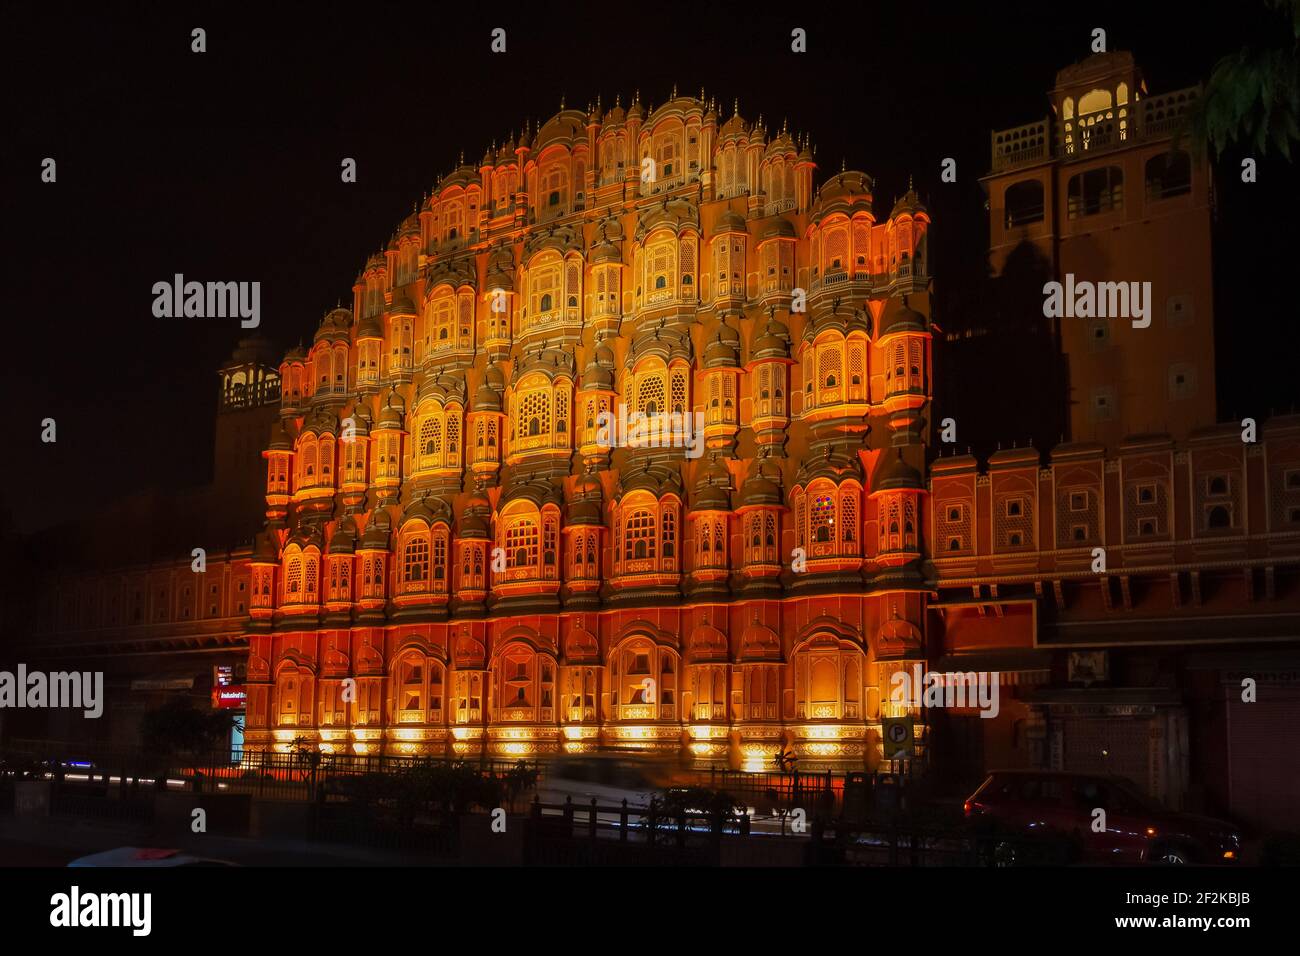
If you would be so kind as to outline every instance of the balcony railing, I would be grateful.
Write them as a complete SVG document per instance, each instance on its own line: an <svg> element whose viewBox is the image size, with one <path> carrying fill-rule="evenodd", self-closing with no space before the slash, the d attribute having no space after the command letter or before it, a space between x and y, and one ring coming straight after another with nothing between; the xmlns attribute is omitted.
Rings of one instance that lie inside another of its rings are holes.
<svg viewBox="0 0 1300 956"><path fill-rule="evenodd" d="M1083 127L1079 125L1080 116L1074 120L1073 142L1066 144L1063 126L1050 118L991 133L992 170L996 172L1052 158L1083 158L1096 153L1120 148L1134 143L1168 137L1179 129L1200 93L1200 86L1194 86L1147 98L1109 110L1115 118ZM1127 125L1121 130L1119 123L1122 108L1128 108Z"/></svg>

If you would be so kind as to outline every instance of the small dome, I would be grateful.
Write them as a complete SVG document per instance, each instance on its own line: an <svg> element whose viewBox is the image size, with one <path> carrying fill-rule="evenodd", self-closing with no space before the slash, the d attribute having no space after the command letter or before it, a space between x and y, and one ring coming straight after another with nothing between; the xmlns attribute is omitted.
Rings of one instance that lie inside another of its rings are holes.
<svg viewBox="0 0 1300 956"><path fill-rule="evenodd" d="M774 238L786 238L797 239L797 234L795 228L788 220L778 217L763 231L761 239L765 241Z"/></svg>
<svg viewBox="0 0 1300 956"><path fill-rule="evenodd" d="M396 391L391 391L380 411L378 422L378 428L401 428L404 417L404 403L400 395Z"/></svg>
<svg viewBox="0 0 1300 956"><path fill-rule="evenodd" d="M732 482L730 472L719 458L714 456L700 471L697 477L692 511L731 511L730 493Z"/></svg>
<svg viewBox="0 0 1300 956"><path fill-rule="evenodd" d="M263 564L279 562L279 555L274 533L268 529L260 533L256 537L252 559L253 563Z"/></svg>
<svg viewBox="0 0 1300 956"><path fill-rule="evenodd" d="M461 519L458 530L458 536L465 538L485 539L489 537L489 528L487 520L480 514L467 512Z"/></svg>
<svg viewBox="0 0 1300 956"><path fill-rule="evenodd" d="M920 201L918 196L909 179L909 189L894 205L890 218L896 218L903 214L914 215L927 212L926 208Z"/></svg>
<svg viewBox="0 0 1300 956"><path fill-rule="evenodd" d="M339 525L337 529L330 539L329 550L330 554L350 554L354 552L357 539L355 520L349 515Z"/></svg>
<svg viewBox="0 0 1300 956"><path fill-rule="evenodd" d="M592 264L607 262L622 263L622 250L614 243L606 239L593 247L590 257Z"/></svg>
<svg viewBox="0 0 1300 956"><path fill-rule="evenodd" d="M580 380L580 388L586 390L613 390L614 378L612 370L599 362L592 360L583 370Z"/></svg>
<svg viewBox="0 0 1300 956"><path fill-rule="evenodd" d="M381 518L382 513L376 515L367 525L361 539L361 549L366 550L387 550L389 545L389 530L386 515Z"/></svg>
<svg viewBox="0 0 1300 956"><path fill-rule="evenodd" d="M888 336L905 332L927 332L927 325L925 317L909 307L903 299L891 298L887 304L877 328L875 337L878 341Z"/></svg>
<svg viewBox="0 0 1300 956"><path fill-rule="evenodd" d="M270 437L268 446L269 450L279 450L286 451L292 449L292 440L279 419L271 424Z"/></svg>
<svg viewBox="0 0 1300 956"><path fill-rule="evenodd" d="M601 501L597 498L582 497L574 499L568 503L568 515L567 524L583 524L600 525L604 523L601 517Z"/></svg>
<svg viewBox="0 0 1300 956"><path fill-rule="evenodd" d="M715 233L747 232L747 228L745 219L734 211L727 209L718 219L714 231Z"/></svg>
<svg viewBox="0 0 1300 956"><path fill-rule="evenodd" d="M741 506L768 505L779 505L783 502L780 485L775 481L767 477L761 470L746 479L741 488Z"/></svg>
<svg viewBox="0 0 1300 956"><path fill-rule="evenodd" d="M724 339L720 331L718 336L707 344L704 350L704 364L705 368L728 367L736 367L739 363L737 348L733 343Z"/></svg>
<svg viewBox="0 0 1300 956"><path fill-rule="evenodd" d="M774 312L770 312L766 321L751 344L751 361L769 358L790 358L788 328L775 317Z"/></svg>
<svg viewBox="0 0 1300 956"><path fill-rule="evenodd" d="M365 339L382 339L384 336L382 325L377 315L364 317L358 324L357 337L358 341Z"/></svg>
<svg viewBox="0 0 1300 956"><path fill-rule="evenodd" d="M416 310L414 305L409 298L403 292L395 292L392 303L388 310L391 315L412 316L416 316Z"/></svg>
<svg viewBox="0 0 1300 956"><path fill-rule="evenodd" d="M485 381L476 389L472 411L477 412L489 411L494 412L502 412L501 393L492 387Z"/></svg>
<svg viewBox="0 0 1300 956"><path fill-rule="evenodd" d="M918 471L907 464L902 455L902 450L898 449L896 455L884 463L877 472L872 491L892 490L901 488L912 489L919 489L923 487L922 476Z"/></svg>

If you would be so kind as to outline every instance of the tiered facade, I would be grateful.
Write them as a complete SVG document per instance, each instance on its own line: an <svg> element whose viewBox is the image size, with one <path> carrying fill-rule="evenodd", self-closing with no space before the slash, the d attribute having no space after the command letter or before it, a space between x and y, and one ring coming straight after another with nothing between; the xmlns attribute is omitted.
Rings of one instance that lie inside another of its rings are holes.
<svg viewBox="0 0 1300 956"><path fill-rule="evenodd" d="M925 210L911 190L878 220L869 175L843 170L818 186L808 142L717 111L709 100L675 95L661 107L566 110L445 177L357 276L352 307L326 314L309 350L292 350L281 365L282 413L267 450L267 527L252 558L246 742L277 748L304 737L330 752L531 755L609 747L677 752L714 765L768 766L778 747L792 748L804 766L875 765L892 668L924 654L924 467L932 357ZM643 442L634 448L602 442L602 412L669 420L702 415L702 447Z"/></svg>

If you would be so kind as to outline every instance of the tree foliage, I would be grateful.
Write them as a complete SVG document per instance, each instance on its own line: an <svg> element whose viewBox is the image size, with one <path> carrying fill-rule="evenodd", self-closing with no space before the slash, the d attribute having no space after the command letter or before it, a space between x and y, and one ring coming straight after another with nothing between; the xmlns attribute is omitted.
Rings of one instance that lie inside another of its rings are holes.
<svg viewBox="0 0 1300 956"><path fill-rule="evenodd" d="M1198 148L1212 147L1217 158L1229 146L1240 142L1263 156L1273 147L1290 162L1292 141L1300 140L1300 0L1263 0L1269 9L1263 21L1260 39L1221 59L1216 65L1189 117L1190 132Z"/></svg>
<svg viewBox="0 0 1300 956"><path fill-rule="evenodd" d="M142 715L141 735L145 750L158 755L198 754L226 747L236 718L234 712L227 710L208 710L196 708L188 698L176 697Z"/></svg>

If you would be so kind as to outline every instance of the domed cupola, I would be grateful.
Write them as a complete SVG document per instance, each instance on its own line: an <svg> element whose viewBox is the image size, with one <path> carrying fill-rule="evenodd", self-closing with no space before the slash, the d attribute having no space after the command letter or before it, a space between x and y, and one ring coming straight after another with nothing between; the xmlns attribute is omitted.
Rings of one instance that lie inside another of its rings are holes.
<svg viewBox="0 0 1300 956"><path fill-rule="evenodd" d="M739 334L728 326L724 322L714 337L706 346L704 350L704 365L705 369L722 368L739 368Z"/></svg>
<svg viewBox="0 0 1300 956"><path fill-rule="evenodd" d="M506 418L503 400L504 376L498 364L492 363L486 367L482 381L475 392L473 403L467 419L467 433L468 457L471 472L477 480L487 484L494 484L496 474L502 463L502 448L505 432Z"/></svg>
<svg viewBox="0 0 1300 956"><path fill-rule="evenodd" d="M593 471L586 473L577 479L572 496L567 504L566 513L566 521L569 526L603 526L603 514L602 510L603 492L601 484Z"/></svg>
<svg viewBox="0 0 1300 956"><path fill-rule="evenodd" d="M923 413L931 394L932 335L927 317L910 308L905 297L892 297L888 301L878 323L875 339L876 353L884 367L885 391L884 405L889 414L889 424L895 435L904 436L904 444L921 441L918 431L922 426Z"/></svg>
<svg viewBox="0 0 1300 956"><path fill-rule="evenodd" d="M751 369L755 363L771 359L790 361L790 338L788 328L785 324L776 318L774 309L770 309L766 312L764 321L759 325L750 350L750 365L746 367Z"/></svg>
<svg viewBox="0 0 1300 956"><path fill-rule="evenodd" d="M330 555L344 555L351 556L357 547L358 537L355 518L349 514L341 520L330 538L329 551Z"/></svg>
<svg viewBox="0 0 1300 956"><path fill-rule="evenodd" d="M617 393L615 389L615 354L605 342L603 335L597 335L590 358L580 378L576 400L577 406L577 445L587 467L599 469L607 467L613 447L618 444L619 436L615 431Z"/></svg>
<svg viewBox="0 0 1300 956"><path fill-rule="evenodd" d="M474 412L502 412L501 394L489 384L485 379L476 390L472 408Z"/></svg>
<svg viewBox="0 0 1300 956"><path fill-rule="evenodd" d="M266 517L272 521L282 521L286 517L293 490L290 479L293 472L294 441L285 428L282 420L278 419L271 424L268 447L261 455L267 462L266 502L267 506Z"/></svg>
<svg viewBox="0 0 1300 956"><path fill-rule="evenodd" d="M601 572L603 538L606 534L603 503L603 489L593 467L578 478L566 508L563 532L565 540L565 586L561 594L565 608L599 608L599 589L603 579Z"/></svg>
<svg viewBox="0 0 1300 956"><path fill-rule="evenodd" d="M878 533L877 563L886 567L900 565L919 559L921 550L920 523L922 497L925 493L924 481L920 472L905 461L903 448L896 448L892 452L886 451L873 477L870 499L875 503ZM918 444L911 450L919 455L922 449Z"/></svg>
<svg viewBox="0 0 1300 956"><path fill-rule="evenodd" d="M360 549L365 550L388 550L391 525L387 513L381 509L375 512L362 533Z"/></svg>
<svg viewBox="0 0 1300 956"><path fill-rule="evenodd" d="M394 293L392 301L389 306L388 311L391 316L409 316L413 317L417 314L415 305L405 293L400 290Z"/></svg>
<svg viewBox="0 0 1300 956"><path fill-rule="evenodd" d="M386 511L380 508L373 513L364 527L356 551L356 578L354 593L361 619L373 621L377 619L382 622L386 592L387 568L390 557L391 523Z"/></svg>
<svg viewBox="0 0 1300 956"><path fill-rule="evenodd" d="M250 563L251 593L249 604L250 616L254 622L265 622L268 627L272 619L278 591L276 578L280 565L280 551L276 532L273 525L269 525L256 535Z"/></svg>
<svg viewBox="0 0 1300 956"><path fill-rule="evenodd" d="M378 490L380 502L384 504L395 503L402 479L401 468L405 413L405 402L396 390L390 390L380 409L373 436L373 452L375 456L373 471L373 485Z"/></svg>
<svg viewBox="0 0 1300 956"><path fill-rule="evenodd" d="M928 211L919 198L909 178L908 190L895 204L885 227L890 257L887 264L889 284L894 295L928 292L930 283L928 264L928 231L931 220Z"/></svg>
<svg viewBox="0 0 1300 956"><path fill-rule="evenodd" d="M706 463L699 468L691 505L691 512L731 512L732 475L717 455L710 455Z"/></svg>
<svg viewBox="0 0 1300 956"><path fill-rule="evenodd" d="M281 383L281 415L291 417L299 413L304 406L311 393L311 379L308 375L307 366L307 352L300 343L286 352L279 367L279 372Z"/></svg>
<svg viewBox="0 0 1300 956"><path fill-rule="evenodd" d="M794 573L790 587L799 589L815 581L849 584L855 581L860 585L863 554L863 478L861 464L857 456L835 443L826 443L807 457L797 473L791 495L796 547L799 551L803 571Z"/></svg>
<svg viewBox="0 0 1300 956"><path fill-rule="evenodd" d="M378 429L402 428L405 414L405 402L400 393L393 388L386 396L378 417Z"/></svg>
<svg viewBox="0 0 1300 956"><path fill-rule="evenodd" d="M725 595L730 574L731 526L731 474L715 454L698 471L689 515L692 537L690 572L685 587L690 597L697 598L708 594Z"/></svg>
<svg viewBox="0 0 1300 956"><path fill-rule="evenodd" d="M742 372L739 359L740 335L736 329L728 325L724 316L717 328L712 339L705 347L701 384L705 401L704 418L705 441L710 450L732 449L739 429L740 380Z"/></svg>
<svg viewBox="0 0 1300 956"><path fill-rule="evenodd" d="M342 461L342 500L345 508L350 514L361 510L365 502L368 485L368 466L370 455L370 443L369 438L372 426L370 410L364 403L359 403L352 411L343 417L340 423L340 454Z"/></svg>
<svg viewBox="0 0 1300 956"><path fill-rule="evenodd" d="M739 585L741 592L748 595L781 593L779 577L782 570L781 537L784 509L780 472L765 454L756 459L741 487L740 504L735 513L734 522L740 537L742 577Z"/></svg>

